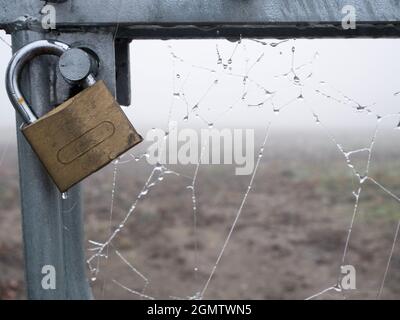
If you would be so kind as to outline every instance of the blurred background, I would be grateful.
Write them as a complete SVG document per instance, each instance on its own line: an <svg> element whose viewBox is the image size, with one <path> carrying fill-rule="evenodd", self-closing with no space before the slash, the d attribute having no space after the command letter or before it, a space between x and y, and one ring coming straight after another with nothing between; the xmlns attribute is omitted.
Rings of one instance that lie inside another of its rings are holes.
<svg viewBox="0 0 400 320"><path fill-rule="evenodd" d="M96 272L87 271L96 299L144 299L149 297L169 299L197 298L202 292L207 299L304 299L337 284L341 264L352 264L356 269L356 290L328 290L316 299L374 299L383 285L382 298L400 299L400 249L396 246L391 256L397 224L400 218L400 149L399 110L400 87L398 83L400 44L399 40L301 40L247 39L235 42L223 40L135 41L131 44L132 105L123 109L137 130L144 136L156 127L168 132L168 124L175 120L179 129L255 129L254 160L263 151L249 194L244 198L252 176L235 176L236 165L168 165L160 172L147 162L146 150L153 143L147 140L84 182L85 218L87 257L97 268ZM24 299L25 295L14 112L5 92L4 73L11 54L10 37L0 32L0 101L2 106L0 121L0 299ZM107 257L93 257L93 247L108 240L129 213L127 222L104 253ZM240 218L214 272L214 268L231 227L240 212ZM142 192L150 176L154 186ZM269 134L265 146L263 141L268 130ZM346 241L352 225L348 246Z"/></svg>

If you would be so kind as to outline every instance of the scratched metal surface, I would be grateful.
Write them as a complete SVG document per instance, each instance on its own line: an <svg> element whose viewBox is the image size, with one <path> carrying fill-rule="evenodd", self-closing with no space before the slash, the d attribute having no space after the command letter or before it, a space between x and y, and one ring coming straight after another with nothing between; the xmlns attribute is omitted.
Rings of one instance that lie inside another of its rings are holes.
<svg viewBox="0 0 400 320"><path fill-rule="evenodd" d="M82 200L79 185L68 191L68 198L64 199L46 172L44 168L23 136L20 130L17 130L20 178L21 207L23 227L24 249L27 291L29 299L91 299L91 293L85 272ZM57 59L48 57L42 57L31 62L22 75L21 88L36 114L43 115L51 109L52 93L56 91L60 94L67 94L68 88L58 88L53 76ZM46 290L40 285L43 277L42 270L43 265L53 265L56 270L56 290ZM28 42L39 40L41 35L30 31L19 31L13 37L14 52ZM22 125L22 118L17 114L17 129Z"/></svg>
<svg viewBox="0 0 400 320"><path fill-rule="evenodd" d="M116 0L112 1L94 0L68 0L63 3L53 3L57 10L57 25L59 29L72 30L82 27L118 27L119 36L131 38L140 37L176 37L219 36L252 33L256 36L260 36L293 34L293 36L321 37L328 36L397 36L400 17L400 0L247 0L205 0L201 1L183 0ZM33 29L40 25L41 16L40 11L45 2L37 0L18 1L0 0L0 27L7 28L9 32L16 28L29 28ZM358 29L345 32L340 26L343 15L341 10L345 5L351 5L356 8Z"/></svg>

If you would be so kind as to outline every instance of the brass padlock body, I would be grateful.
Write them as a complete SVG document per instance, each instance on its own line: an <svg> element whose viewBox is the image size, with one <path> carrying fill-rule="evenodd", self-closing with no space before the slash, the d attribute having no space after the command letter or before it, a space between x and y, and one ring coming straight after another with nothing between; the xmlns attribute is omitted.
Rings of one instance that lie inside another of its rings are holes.
<svg viewBox="0 0 400 320"><path fill-rule="evenodd" d="M91 174L97 171L128 150L142 141L142 137L138 134L102 80L92 86L87 88L48 113L33 123L23 128L22 131L36 153L62 193Z"/></svg>

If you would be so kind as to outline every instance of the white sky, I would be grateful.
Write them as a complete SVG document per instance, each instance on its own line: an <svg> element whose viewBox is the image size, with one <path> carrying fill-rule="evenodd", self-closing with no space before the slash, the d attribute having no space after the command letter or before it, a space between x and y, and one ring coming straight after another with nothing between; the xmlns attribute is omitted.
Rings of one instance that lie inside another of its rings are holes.
<svg viewBox="0 0 400 320"><path fill-rule="evenodd" d="M351 128L355 126L370 126L376 123L375 117L355 113L333 101L317 95L312 91L317 88L326 90L326 86L318 86L319 81L326 81L363 105L375 104L372 108L379 114L397 113L400 96L394 96L395 92L400 91L400 85L397 80L400 70L398 59L400 55L400 40L365 39L361 40L291 40L275 48L264 46L253 41L244 41L246 50L241 47L235 52L232 65L232 72L244 73L246 56L250 65L264 52L264 58L251 70L251 76L270 90L280 92L274 103L282 105L298 95L300 88L289 83L287 79L275 81L273 76L290 70L292 45L296 46L295 67L312 60L317 51L319 55L312 67L307 67L299 71L302 78L313 72L312 80L305 85L303 91L305 102L317 111L323 121L334 126ZM191 108L204 93L213 81L215 74L191 66L196 65L218 69L218 90L211 90L202 103L202 115L209 123L240 96L242 88L242 79L225 75L221 65L217 65L216 43L224 62L231 56L236 44L223 40L184 40L179 41L134 41L131 49L133 102L131 107L124 109L138 129L166 125L170 108L174 83L176 87L182 86L185 78L190 74L185 87L185 92ZM219 126L256 126L264 124L271 115L272 105L267 105L264 113L257 108L242 105L218 120ZM0 97L1 107L0 130L13 135L14 114L5 91L4 78L6 67L11 55L11 49L4 42L0 41ZM312 118L298 102L280 113L280 124L287 127L308 126ZM177 101L172 112L172 119L182 120L186 113L186 107L183 101ZM255 88L249 87L248 94L248 102L262 101L263 97ZM186 61L184 63L175 62L175 71L168 45L172 46L174 52ZM200 120L191 118L187 125L205 125ZM1 37L10 43L10 37L0 32ZM173 80L178 72L182 78Z"/></svg>

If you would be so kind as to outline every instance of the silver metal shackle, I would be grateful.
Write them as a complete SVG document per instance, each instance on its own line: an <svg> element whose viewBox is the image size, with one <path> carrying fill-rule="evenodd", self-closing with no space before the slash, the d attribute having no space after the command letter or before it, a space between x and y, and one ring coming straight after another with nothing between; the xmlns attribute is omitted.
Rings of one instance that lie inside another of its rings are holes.
<svg viewBox="0 0 400 320"><path fill-rule="evenodd" d="M37 40L23 47L14 54L7 68L6 75L6 89L10 100L16 111L18 111L26 124L30 124L34 122L38 119L27 103L19 88L20 77L24 66L31 60L36 57L42 55L51 55L60 56L70 49L69 45L63 42L52 40Z"/></svg>

